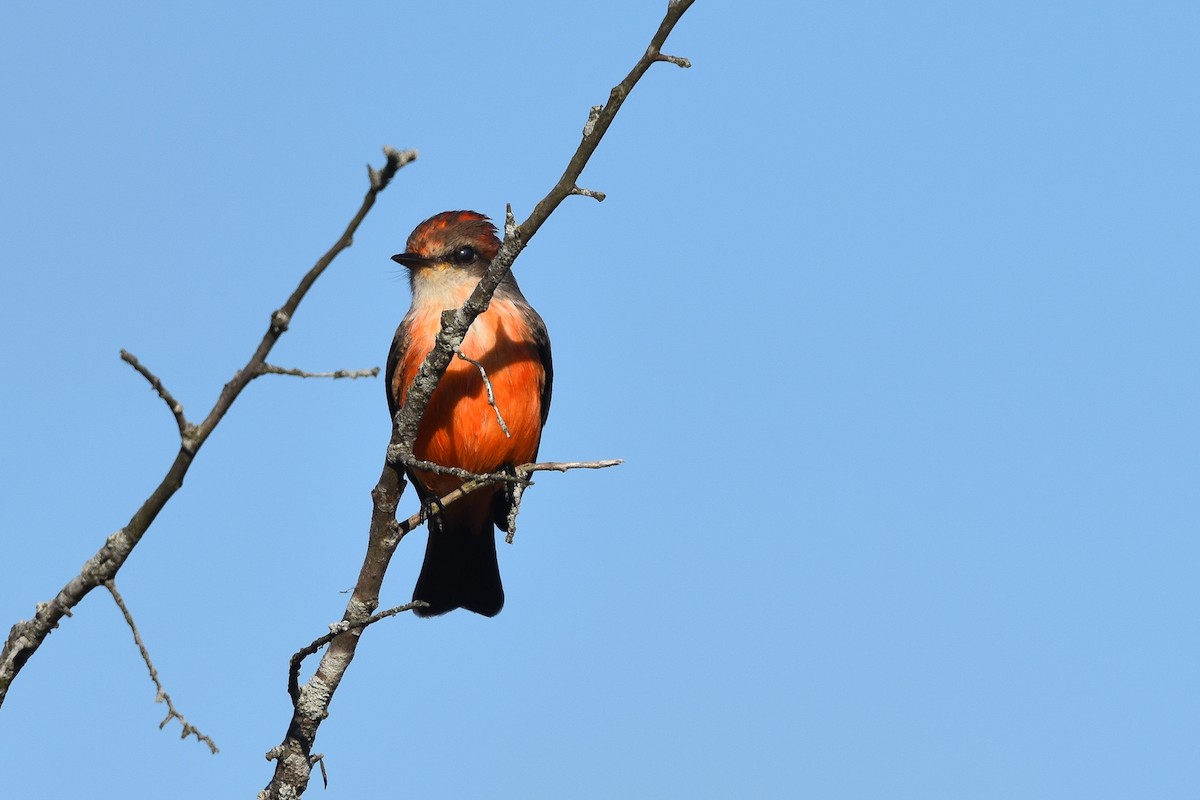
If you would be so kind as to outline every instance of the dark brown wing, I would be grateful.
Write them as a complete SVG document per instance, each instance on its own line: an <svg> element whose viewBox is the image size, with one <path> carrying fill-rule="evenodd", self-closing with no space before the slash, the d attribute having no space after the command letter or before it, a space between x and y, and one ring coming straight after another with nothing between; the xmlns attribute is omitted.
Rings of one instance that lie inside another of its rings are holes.
<svg viewBox="0 0 1200 800"><path fill-rule="evenodd" d="M544 321L534 308L521 296L517 306L529 330L545 375L544 383L540 400L540 417L543 427L547 419L552 397L553 371L550 340ZM511 486L499 488L495 493L493 504L493 520L496 526L504 531L508 530L507 520L512 501ZM532 459L538 458L536 450Z"/></svg>
<svg viewBox="0 0 1200 800"><path fill-rule="evenodd" d="M509 273L498 286L495 297L511 300L519 311L530 332L545 374L545 381L540 401L541 421L544 426L548 416L552 394L553 372L550 341L546 326L542 318L528 302L521 291L513 274Z"/></svg>
<svg viewBox="0 0 1200 800"><path fill-rule="evenodd" d="M544 426L548 416L552 394L553 372L550 339L544 322L538 313L526 303L518 305L523 318L532 334L539 358L545 373L545 381L540 401L541 421Z"/></svg>
<svg viewBox="0 0 1200 800"><path fill-rule="evenodd" d="M400 407L398 393L394 389L395 374L400 364L401 358L408 346L408 326L406 318L397 328L387 359L385 369L385 388L390 416L394 420L396 414Z"/></svg>

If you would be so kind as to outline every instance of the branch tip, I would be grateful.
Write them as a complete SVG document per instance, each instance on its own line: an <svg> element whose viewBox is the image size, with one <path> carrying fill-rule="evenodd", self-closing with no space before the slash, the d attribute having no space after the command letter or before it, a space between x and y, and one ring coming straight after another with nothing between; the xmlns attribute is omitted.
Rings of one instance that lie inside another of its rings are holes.
<svg viewBox="0 0 1200 800"><path fill-rule="evenodd" d="M386 158L386 162L381 171L367 163L370 187L370 194L375 194L384 189L399 169L417 158L417 151L410 150L399 151L386 144L382 148Z"/></svg>
<svg viewBox="0 0 1200 800"><path fill-rule="evenodd" d="M595 125L604 106L597 105L590 108L587 120L582 132L585 138L590 137L594 131Z"/></svg>
<svg viewBox="0 0 1200 800"><path fill-rule="evenodd" d="M504 231L505 229L505 239L513 239L516 235L516 224L512 209L511 203L506 203L506 213Z"/></svg>
<svg viewBox="0 0 1200 800"><path fill-rule="evenodd" d="M654 61L659 62L663 62L675 64L678 67L686 69L692 66L690 60L684 57L668 55L659 53L654 56Z"/></svg>
<svg viewBox="0 0 1200 800"><path fill-rule="evenodd" d="M590 197L594 199L598 202L603 202L606 198L606 194L600 191L582 188L576 185L571 189L570 194L575 195Z"/></svg>
<svg viewBox="0 0 1200 800"><path fill-rule="evenodd" d="M405 166L418 158L418 151L414 149L399 150L389 145L384 145L383 151L389 163L395 162L397 168Z"/></svg>

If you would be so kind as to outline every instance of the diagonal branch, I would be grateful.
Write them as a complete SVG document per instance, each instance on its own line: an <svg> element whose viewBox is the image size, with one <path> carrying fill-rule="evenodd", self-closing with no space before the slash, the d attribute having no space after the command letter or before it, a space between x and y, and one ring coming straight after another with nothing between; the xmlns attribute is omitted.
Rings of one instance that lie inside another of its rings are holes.
<svg viewBox="0 0 1200 800"><path fill-rule="evenodd" d="M372 493L373 504L368 546L360 573L342 620L354 624L369 618L379 604L379 593L386 570L403 534L395 518L399 500L406 483L402 475L403 465L413 459L413 445L421 418L433 392L474 319L486 309L498 285L510 269L515 258L555 209L577 189L577 180L629 93L650 67L660 59L661 49L672 29L695 0L670 0L666 13L648 48L623 81L611 90L607 104L591 111L581 142L560 179L522 224L517 226L508 207L503 244L478 286L460 309L444 312L434 348L423 362L406 393L406 402L393 419L393 430L381 476ZM276 762L272 780L259 794L260 800L297 797L306 790L311 774L313 744L321 722L328 717L329 704L354 656L362 632L358 628L333 637L312 677L300 690L283 742L268 752L268 758ZM672 62L684 66L681 59Z"/></svg>
<svg viewBox="0 0 1200 800"><path fill-rule="evenodd" d="M461 344L471 323L486 310L497 287L510 270L515 259L550 215L567 197L578 193L577 180L633 88L650 67L661 60L660 51L672 29L695 0L670 0L667 13L643 55L624 79L610 91L609 100L603 107L592 107L579 145L562 176L548 194L538 202L528 218L518 226L514 222L509 206L502 246L478 285L461 309L443 312L441 328L432 351L419 368L406 394L406 403L397 414L395 424L397 429L388 451L389 465L403 464L412 457L412 446L426 405L457 347ZM683 67L690 66L690 62L672 57L671 62Z"/></svg>
<svg viewBox="0 0 1200 800"><path fill-rule="evenodd" d="M399 169L416 158L416 151L399 151L385 146L386 165L380 170L369 167L370 186L359 209L337 241L303 277L284 305L272 314L268 329L248 362L225 386L206 418L197 426L184 425L181 408L175 416L181 427L181 445L177 456L158 486L142 504L125 526L108 537L103 546L84 565L80 573L69 581L50 601L38 604L33 618L15 623L0 651L0 706L12 682L28 660L62 619L93 589L114 578L159 513L179 488L196 454L245 387L259 375L269 353L287 327L306 293L338 254L351 245L354 233L374 204L377 194L385 188ZM172 409L173 414L178 405L157 379L131 356L124 359L147 378Z"/></svg>

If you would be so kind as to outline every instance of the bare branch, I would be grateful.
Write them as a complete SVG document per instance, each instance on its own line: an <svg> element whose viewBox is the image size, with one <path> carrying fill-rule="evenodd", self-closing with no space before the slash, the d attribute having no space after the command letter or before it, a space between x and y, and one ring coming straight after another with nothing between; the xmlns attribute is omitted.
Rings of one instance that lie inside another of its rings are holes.
<svg viewBox="0 0 1200 800"><path fill-rule="evenodd" d="M413 149L399 151L392 147L386 145L382 148L386 159L385 165L382 171L375 170L370 164L367 165L371 188L377 193L385 188L398 170L417 159L418 155L417 151Z"/></svg>
<svg viewBox="0 0 1200 800"><path fill-rule="evenodd" d="M338 254L351 245L353 236L375 202L377 194L387 186L399 168L416 158L416 152L383 148L388 160L382 169L372 174L371 184L358 210L338 240L303 277L284 305L272 314L269 327L247 364L226 384L206 418L198 425L181 427L182 441L176 458L159 484L123 528L108 537L103 546L84 565L80 573L69 581L51 601L37 604L33 619L19 621L12 627L0 653L0 706L12 682L25 664L63 617L92 590L115 576L162 509L180 487L196 454L245 387L257 376L269 353L289 324L306 293ZM121 356L150 381L173 409L179 404L167 397L160 381L131 357Z"/></svg>
<svg viewBox="0 0 1200 800"><path fill-rule="evenodd" d="M160 379L140 363L137 358L122 348L120 352L121 359L128 363L149 382L151 386L165 402L176 420L181 440L188 440L194 427L187 421L182 404L173 397L163 384Z"/></svg>
<svg viewBox="0 0 1200 800"><path fill-rule="evenodd" d="M158 725L161 730L172 719L178 719L182 726L181 739L191 735L195 735L198 741L207 745L214 756L219 752L218 748L210 737L203 734L186 720L175 708L169 695L164 688L134 620L112 579L103 582L123 615L132 632L136 644L152 680L156 687L156 702L165 702L168 709L168 716Z"/></svg>
<svg viewBox="0 0 1200 800"><path fill-rule="evenodd" d="M506 482L516 482L520 480L514 475L506 472L484 473L475 473L462 468L438 464L434 462L413 458L408 458L403 463L403 467L444 475L451 475L467 481Z"/></svg>
<svg viewBox="0 0 1200 800"><path fill-rule="evenodd" d="M259 375L270 374L285 375L306 378L354 379L363 378L372 378L377 377L380 371L379 367L357 370L338 370L331 372L308 372L297 369L279 367L265 362L260 368Z"/></svg>
<svg viewBox="0 0 1200 800"><path fill-rule="evenodd" d="M672 0L646 51L623 81L611 90L608 102L589 118L582 140L561 178L522 224L515 225L510 206L506 209L505 234L502 246L472 294L461 308L444 312L435 345L420 367L406 392L404 405L397 411L382 473L372 493L373 504L367 552L343 618L350 623L367 619L379 603L379 593L386 570L402 536L394 516L406 482L401 471L413 458L413 446L421 419L432 394L475 318L486 310L497 287L509 271L514 260L554 210L576 189L579 177L630 92L657 59L669 33L695 0ZM329 703L354 656L360 637L356 631L347 631L332 638L312 678L301 688L283 742L268 754L277 762L272 780L258 795L265 800L296 797L306 790L312 772L309 759L319 726L328 715Z"/></svg>
<svg viewBox="0 0 1200 800"><path fill-rule="evenodd" d="M397 413L394 433L388 456L390 465L402 464L412 457L411 447L429 398L474 319L486 310L497 287L510 270L513 262L549 216L567 197L577 192L577 180L630 92L652 65L660 60L661 48L674 26L695 0L671 0L666 14L646 51L626 77L610 91L608 103L599 107L592 107L581 141L562 176L548 194L538 202L530 216L519 225L514 225L510 205L506 212L505 236L501 248L475 290L461 308L443 313L441 330L435 340L435 346L420 367L405 395L406 403Z"/></svg>
<svg viewBox="0 0 1200 800"><path fill-rule="evenodd" d="M547 471L564 472L575 469L602 469L617 466L624 463L624 459L605 459L607 460L562 462L540 462L522 465L519 469L526 472Z"/></svg>
<svg viewBox="0 0 1200 800"><path fill-rule="evenodd" d="M492 483L503 482L518 484L528 482L527 480L510 472L474 473L462 468L443 465L428 461L411 458L404 462L404 467L433 473L454 476L470 482ZM564 471L571 469L586 468L595 469L613 466L624 462L618 459L614 460L583 462L548 462L524 465L518 468L533 471L551 470Z"/></svg>

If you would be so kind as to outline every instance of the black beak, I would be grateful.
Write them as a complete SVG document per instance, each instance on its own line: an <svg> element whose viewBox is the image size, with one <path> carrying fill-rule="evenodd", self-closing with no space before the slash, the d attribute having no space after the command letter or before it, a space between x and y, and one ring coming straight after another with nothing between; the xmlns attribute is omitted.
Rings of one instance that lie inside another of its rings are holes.
<svg viewBox="0 0 1200 800"><path fill-rule="evenodd" d="M391 256L392 260L410 269L426 266L433 262L431 259L412 253L406 252Z"/></svg>

